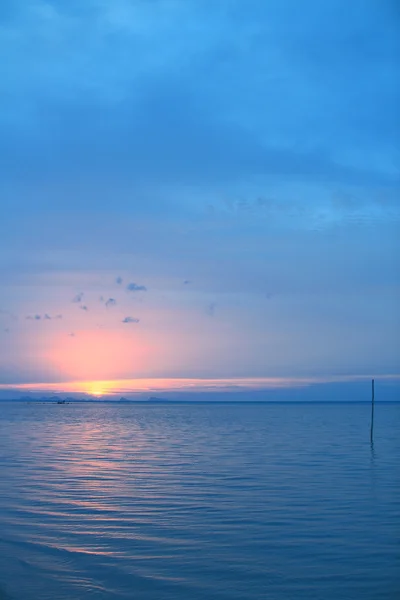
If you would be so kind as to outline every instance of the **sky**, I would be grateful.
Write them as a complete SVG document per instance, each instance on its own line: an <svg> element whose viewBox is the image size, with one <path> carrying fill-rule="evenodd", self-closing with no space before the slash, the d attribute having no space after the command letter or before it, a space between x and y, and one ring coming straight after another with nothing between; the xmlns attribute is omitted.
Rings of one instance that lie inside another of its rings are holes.
<svg viewBox="0 0 400 600"><path fill-rule="evenodd" d="M96 394L154 388L226 389L293 385L297 381L331 381L400 376L400 221L399 74L400 6L393 0L111 0L1 0L0 11L0 99L0 389L76 390Z"/></svg>

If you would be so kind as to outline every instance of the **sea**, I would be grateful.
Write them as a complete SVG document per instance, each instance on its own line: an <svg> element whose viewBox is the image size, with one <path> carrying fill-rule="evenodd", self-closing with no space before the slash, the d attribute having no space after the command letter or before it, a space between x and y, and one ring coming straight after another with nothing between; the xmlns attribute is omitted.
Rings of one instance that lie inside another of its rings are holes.
<svg viewBox="0 0 400 600"><path fill-rule="evenodd" d="M400 599L400 403L375 403L374 443L370 444L370 405L362 403L179 403L139 404L99 403L44 404L3 401L0 405L0 599L7 600L392 600Z"/></svg>

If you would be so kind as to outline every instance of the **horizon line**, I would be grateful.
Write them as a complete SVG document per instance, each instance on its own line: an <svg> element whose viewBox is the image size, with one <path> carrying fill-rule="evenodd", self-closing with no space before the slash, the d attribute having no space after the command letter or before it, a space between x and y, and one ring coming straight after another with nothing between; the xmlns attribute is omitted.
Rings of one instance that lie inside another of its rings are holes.
<svg viewBox="0 0 400 600"><path fill-rule="evenodd" d="M245 391L259 391L269 389L286 389L308 387L313 385L335 383L348 383L360 381L377 380L395 381L400 380L400 374L368 375L342 375L291 377L259 377L205 378L145 378L102 380L92 380L39 383L14 383L0 384L0 391L15 391L37 393L45 392L86 394L97 397L125 394L139 394L155 392L222 392Z"/></svg>

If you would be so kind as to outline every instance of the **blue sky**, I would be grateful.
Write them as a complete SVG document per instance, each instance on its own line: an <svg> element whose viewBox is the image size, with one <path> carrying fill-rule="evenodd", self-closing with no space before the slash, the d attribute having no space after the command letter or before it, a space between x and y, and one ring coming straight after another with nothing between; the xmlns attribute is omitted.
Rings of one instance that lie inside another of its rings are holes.
<svg viewBox="0 0 400 600"><path fill-rule="evenodd" d="M0 53L8 58L1 63L0 126L0 384L48 383L83 379L317 377L400 374L399 253L399 47L400 11L395 1L193 0L3 0L0 7Z"/></svg>

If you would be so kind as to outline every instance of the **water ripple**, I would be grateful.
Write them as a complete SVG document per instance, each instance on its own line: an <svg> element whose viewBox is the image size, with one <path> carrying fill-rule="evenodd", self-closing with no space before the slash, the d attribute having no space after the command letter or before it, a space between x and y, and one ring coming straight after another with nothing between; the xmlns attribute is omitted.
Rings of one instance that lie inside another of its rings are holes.
<svg viewBox="0 0 400 600"><path fill-rule="evenodd" d="M399 591L399 443L400 405L382 405L377 412L376 442L373 455L368 443L368 409L363 405L148 405L31 405L1 404L0 437L1 474L0 487L0 599L30 600L131 599L281 600L290 598L362 600L394 599Z"/></svg>

